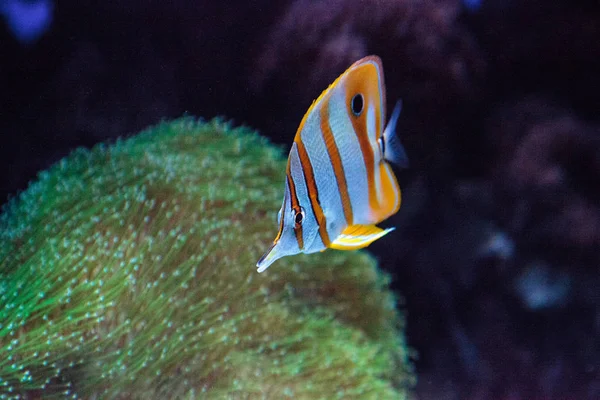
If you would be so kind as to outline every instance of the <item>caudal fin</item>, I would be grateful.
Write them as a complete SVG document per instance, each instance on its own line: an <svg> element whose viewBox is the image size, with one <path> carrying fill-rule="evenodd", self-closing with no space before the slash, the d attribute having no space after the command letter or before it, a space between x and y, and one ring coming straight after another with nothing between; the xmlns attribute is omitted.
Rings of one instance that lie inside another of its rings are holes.
<svg viewBox="0 0 600 400"><path fill-rule="evenodd" d="M407 168L409 165L409 161L404 148L396 132L396 124L401 111L402 105L400 99L395 106L389 121L382 135L383 141L383 155L385 159L403 168Z"/></svg>

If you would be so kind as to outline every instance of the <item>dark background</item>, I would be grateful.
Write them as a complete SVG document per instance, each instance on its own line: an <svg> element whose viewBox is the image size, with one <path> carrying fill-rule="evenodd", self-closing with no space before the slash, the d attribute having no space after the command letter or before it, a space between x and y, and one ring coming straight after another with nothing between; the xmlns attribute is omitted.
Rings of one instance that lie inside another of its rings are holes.
<svg viewBox="0 0 600 400"><path fill-rule="evenodd" d="M405 106L398 127L412 164L410 169L397 172L405 200L399 213L385 223L399 229L370 248L393 278L393 286L407 315L407 337L416 352L417 395L423 399L600 399L600 7L598 1L487 0L363 0L201 1L183 0L61 1L53 4L51 25L36 39L22 39L12 30L5 6L13 0L0 1L0 91L0 204L24 189L37 174L79 146L88 146L133 133L159 121L187 114L208 118L220 115L253 127L287 149L310 102L351 63L368 53L381 56L386 72L388 110L399 97Z"/></svg>

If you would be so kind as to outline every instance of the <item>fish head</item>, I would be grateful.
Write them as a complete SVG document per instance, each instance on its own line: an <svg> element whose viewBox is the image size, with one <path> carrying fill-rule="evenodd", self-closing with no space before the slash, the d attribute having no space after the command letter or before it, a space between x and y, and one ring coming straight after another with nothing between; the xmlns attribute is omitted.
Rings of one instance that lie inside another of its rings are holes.
<svg viewBox="0 0 600 400"><path fill-rule="evenodd" d="M313 240L318 236L319 227L310 208L310 204L305 208L296 201L292 201L292 195L290 189L290 179L286 180L284 199L278 214L278 221L279 231L273 243L257 263L258 272L262 272L268 268L274 261L285 256L322 250L323 246L315 250L313 244L318 241Z"/></svg>

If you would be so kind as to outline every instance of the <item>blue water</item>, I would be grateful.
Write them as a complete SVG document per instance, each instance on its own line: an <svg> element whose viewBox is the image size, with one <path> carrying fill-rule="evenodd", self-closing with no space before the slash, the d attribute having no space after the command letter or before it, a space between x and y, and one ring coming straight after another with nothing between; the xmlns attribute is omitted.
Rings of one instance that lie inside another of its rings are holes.
<svg viewBox="0 0 600 400"><path fill-rule="evenodd" d="M54 5L51 0L0 0L0 14L2 14L9 29L16 39L21 43L26 45L37 41L50 28L52 21Z"/></svg>

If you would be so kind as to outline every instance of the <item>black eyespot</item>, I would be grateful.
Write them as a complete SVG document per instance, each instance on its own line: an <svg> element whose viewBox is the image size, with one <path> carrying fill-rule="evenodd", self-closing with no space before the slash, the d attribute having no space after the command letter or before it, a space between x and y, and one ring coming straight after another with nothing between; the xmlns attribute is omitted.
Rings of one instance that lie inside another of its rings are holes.
<svg viewBox="0 0 600 400"><path fill-rule="evenodd" d="M304 219L305 213L303 208L301 207L298 209L294 210L295 212L294 223L295 221L295 227L298 228L302 223Z"/></svg>
<svg viewBox="0 0 600 400"><path fill-rule="evenodd" d="M353 113L355 116L359 116L362 112L363 111L364 103L362 94L359 93L354 96L351 101L351 109Z"/></svg>

